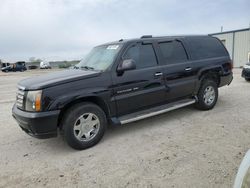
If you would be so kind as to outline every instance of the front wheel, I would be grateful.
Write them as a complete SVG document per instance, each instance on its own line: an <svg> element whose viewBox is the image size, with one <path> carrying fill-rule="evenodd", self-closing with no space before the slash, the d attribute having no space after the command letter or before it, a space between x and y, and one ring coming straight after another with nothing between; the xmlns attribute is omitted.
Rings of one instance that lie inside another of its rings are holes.
<svg viewBox="0 0 250 188"><path fill-rule="evenodd" d="M214 81L210 80L204 80L199 90L197 97L198 97L198 101L195 106L197 109L204 110L208 110L212 109L215 105L217 101L218 97L218 89L217 85Z"/></svg>
<svg viewBox="0 0 250 188"><path fill-rule="evenodd" d="M104 134L107 124L106 116L102 109L98 106L92 103L81 103L70 108L65 115L65 117L63 121L63 131L65 138L67 142L72 148L81 150L84 149L91 147L95 145L100 141Z"/></svg>

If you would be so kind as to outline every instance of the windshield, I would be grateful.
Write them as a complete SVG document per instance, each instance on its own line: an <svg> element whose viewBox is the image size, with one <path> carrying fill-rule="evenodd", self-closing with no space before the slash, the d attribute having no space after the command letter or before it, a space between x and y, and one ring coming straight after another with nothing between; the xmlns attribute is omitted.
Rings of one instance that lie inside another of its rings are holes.
<svg viewBox="0 0 250 188"><path fill-rule="evenodd" d="M94 70L99 70L103 71L107 69L113 62L116 56L121 48L121 45L116 44L114 45L108 45L98 46L92 49L89 53L84 59L80 61L80 63L76 65L76 68L80 68Z"/></svg>

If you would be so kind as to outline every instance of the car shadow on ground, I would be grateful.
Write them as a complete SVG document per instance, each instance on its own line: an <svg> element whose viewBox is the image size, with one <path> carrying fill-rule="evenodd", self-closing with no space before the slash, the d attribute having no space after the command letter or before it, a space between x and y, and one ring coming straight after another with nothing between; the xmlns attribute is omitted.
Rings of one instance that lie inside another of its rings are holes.
<svg viewBox="0 0 250 188"><path fill-rule="evenodd" d="M195 109L194 105L191 105L186 107L179 109L174 110L166 113L151 117L135 122L130 123L123 125L108 125L108 127L103 138L96 146L92 147L93 148L97 147L98 145L102 145L112 141L113 140L122 135L124 136L124 135L133 133L140 131L149 131L154 127L165 126L167 127L172 125L167 123L176 120L184 119L188 121L193 115L199 113L202 115L202 113L206 113L206 111L202 111ZM59 134L57 138L47 139L42 141L45 147L51 148L53 151L56 147L56 152L67 152L78 151L69 147L64 139L62 135ZM219 97L217 104L213 110L215 110L218 108L225 108L226 104L226 103L223 99L222 101ZM92 148L87 149L88 150Z"/></svg>

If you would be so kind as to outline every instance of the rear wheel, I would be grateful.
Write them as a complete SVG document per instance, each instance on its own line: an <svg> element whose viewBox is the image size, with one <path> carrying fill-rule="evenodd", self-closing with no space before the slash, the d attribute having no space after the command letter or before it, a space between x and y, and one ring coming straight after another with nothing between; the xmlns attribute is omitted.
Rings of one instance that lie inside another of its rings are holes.
<svg viewBox="0 0 250 188"><path fill-rule="evenodd" d="M99 142L103 136L106 128L107 124L106 116L102 109L96 105L91 103L81 103L70 108L65 115L65 117L63 121L63 133L67 142L72 148L82 150L80 149L85 149L93 146Z"/></svg>
<svg viewBox="0 0 250 188"><path fill-rule="evenodd" d="M195 106L196 106L197 109L204 110L208 110L212 109L215 105L217 101L218 97L218 88L216 82L212 80L204 80L199 90L197 97L198 97L198 101Z"/></svg>

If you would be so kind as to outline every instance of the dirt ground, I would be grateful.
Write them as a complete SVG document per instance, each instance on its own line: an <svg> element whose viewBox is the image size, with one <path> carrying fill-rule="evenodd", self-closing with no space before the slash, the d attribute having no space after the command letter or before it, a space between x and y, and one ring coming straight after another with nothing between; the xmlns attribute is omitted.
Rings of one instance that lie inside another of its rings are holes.
<svg viewBox="0 0 250 188"><path fill-rule="evenodd" d="M44 74L49 71L44 70L28 71L21 73L0 73L0 182L0 187L85 187L89 188L94 187L165 187L212 187L225 188L232 187L238 167L244 155L250 147L250 114L250 84L240 77L240 69L234 69L234 82L228 87L224 87L219 90L219 99L215 108L210 111L198 111L191 106L177 110L158 116L122 126L109 128L101 142L93 148L81 151L72 150L60 137L44 140L35 139L25 134L19 127L11 115L11 109L15 99L16 85L19 80L27 77Z"/></svg>

